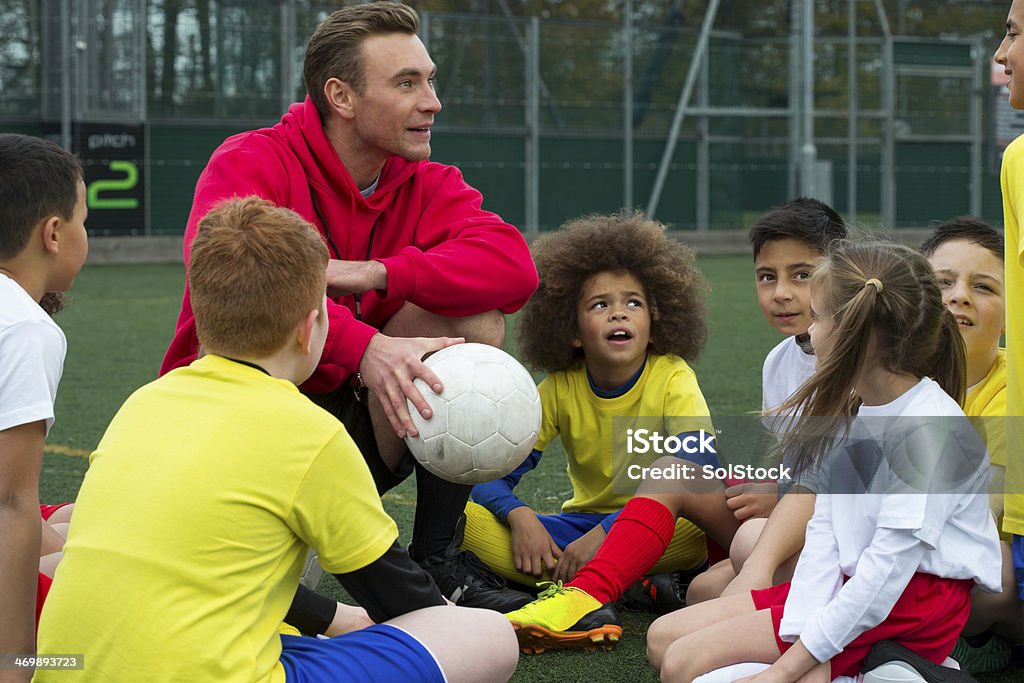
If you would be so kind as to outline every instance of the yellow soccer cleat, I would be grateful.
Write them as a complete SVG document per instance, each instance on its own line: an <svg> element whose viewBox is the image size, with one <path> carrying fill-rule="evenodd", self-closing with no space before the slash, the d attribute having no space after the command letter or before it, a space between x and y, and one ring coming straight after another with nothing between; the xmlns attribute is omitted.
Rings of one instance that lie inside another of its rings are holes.
<svg viewBox="0 0 1024 683"><path fill-rule="evenodd" d="M515 628L521 651L526 654L535 654L554 649L612 649L620 639L622 630L618 614L611 603L603 605L584 591L564 585L551 583L541 592L536 600L506 615Z"/></svg>

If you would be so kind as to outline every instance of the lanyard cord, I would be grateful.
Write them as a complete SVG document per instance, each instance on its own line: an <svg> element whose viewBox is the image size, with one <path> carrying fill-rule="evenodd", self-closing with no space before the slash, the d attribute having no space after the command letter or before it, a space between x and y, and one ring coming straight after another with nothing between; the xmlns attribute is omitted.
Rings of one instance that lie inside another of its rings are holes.
<svg viewBox="0 0 1024 683"><path fill-rule="evenodd" d="M314 210L323 228L324 235L330 248L334 253L334 257L340 260L341 258L340 252L334 243L331 237L328 225L320 209L311 186L309 186L311 202Z"/></svg>
<svg viewBox="0 0 1024 683"><path fill-rule="evenodd" d="M341 255L331 236L329 227L320 209L311 186L309 186L311 202L314 210L323 228L323 233L331 250L332 250L336 259L341 260ZM370 231L365 260L369 261L372 253L373 243L378 220L375 219ZM362 320L361 311L361 293L357 292L353 295L355 303L355 316L357 320Z"/></svg>

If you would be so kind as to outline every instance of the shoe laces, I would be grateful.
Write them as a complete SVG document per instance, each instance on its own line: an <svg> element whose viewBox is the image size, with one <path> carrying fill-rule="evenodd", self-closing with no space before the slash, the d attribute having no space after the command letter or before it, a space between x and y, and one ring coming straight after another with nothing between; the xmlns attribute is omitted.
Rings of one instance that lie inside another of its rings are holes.
<svg viewBox="0 0 1024 683"><path fill-rule="evenodd" d="M538 602L568 592L570 587L564 586L562 580L556 582L548 581L540 581L537 587L541 589L534 602Z"/></svg>

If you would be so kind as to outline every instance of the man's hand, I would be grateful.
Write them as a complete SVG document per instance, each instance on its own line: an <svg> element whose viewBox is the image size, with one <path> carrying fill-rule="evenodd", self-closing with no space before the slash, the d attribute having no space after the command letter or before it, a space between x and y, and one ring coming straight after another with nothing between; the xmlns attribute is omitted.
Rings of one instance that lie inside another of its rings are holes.
<svg viewBox="0 0 1024 683"><path fill-rule="evenodd" d="M726 488L725 493L727 507L732 511L735 518L741 522L757 517L767 518L775 506L778 500L778 486L776 482L751 483L740 484Z"/></svg>
<svg viewBox="0 0 1024 683"><path fill-rule="evenodd" d="M581 568L595 555L606 535L603 527L599 523L584 535L567 545L552 577L556 581L570 581Z"/></svg>
<svg viewBox="0 0 1024 683"><path fill-rule="evenodd" d="M435 373L420 360L427 354L455 344L463 343L465 339L444 337L434 338L414 338L392 337L379 333L372 337L363 355L359 368L359 373L364 384L378 399L392 427L399 438L419 435L408 412L407 399L412 402L424 419L432 418L432 411L412 381L417 378L422 379L436 394L443 392L443 385Z"/></svg>
<svg viewBox="0 0 1024 683"><path fill-rule="evenodd" d="M549 573L555 569L556 563L562 552L531 508L522 506L512 509L508 514L507 519L511 532L513 556L516 570L540 578L545 570Z"/></svg>
<svg viewBox="0 0 1024 683"><path fill-rule="evenodd" d="M326 271L327 293L329 297L340 297L372 290L387 290L387 271L385 265L377 261L347 261L332 259L328 263Z"/></svg>

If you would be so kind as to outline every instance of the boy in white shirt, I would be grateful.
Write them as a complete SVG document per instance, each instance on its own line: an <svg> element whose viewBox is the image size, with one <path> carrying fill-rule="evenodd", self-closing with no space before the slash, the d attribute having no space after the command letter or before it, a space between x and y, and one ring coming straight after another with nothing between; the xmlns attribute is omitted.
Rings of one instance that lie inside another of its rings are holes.
<svg viewBox="0 0 1024 683"><path fill-rule="evenodd" d="M786 401L814 372L815 360L807 331L811 323L809 283L810 273L821 260L830 243L846 237L847 228L841 216L824 202L801 196L763 214L750 229L749 236L753 249L758 304L766 320L787 337L771 350L764 361L762 376L763 399L762 408L766 415ZM742 565L779 498L775 484L742 483L726 488L727 504L739 522L746 522L737 532L730 550L732 562L724 560L693 580L687 595L688 604L718 597L736 576L734 565ZM810 515L812 502L805 500L801 510L789 511L795 523L775 526L796 526L802 529ZM777 565L791 555L787 545L771 563Z"/></svg>
<svg viewBox="0 0 1024 683"><path fill-rule="evenodd" d="M34 652L34 610L41 535L38 483L45 437L54 419L53 405L66 351L66 337L48 315L60 300L52 294L67 291L87 258L88 244L84 223L87 214L85 189L80 162L71 154L47 140L14 134L0 134L0 502L0 534L5 549L0 559L0 654L29 654ZM31 675L31 669L13 672L14 680Z"/></svg>

